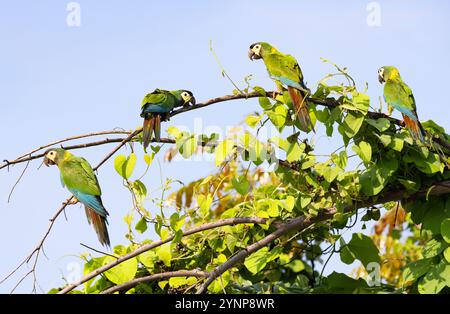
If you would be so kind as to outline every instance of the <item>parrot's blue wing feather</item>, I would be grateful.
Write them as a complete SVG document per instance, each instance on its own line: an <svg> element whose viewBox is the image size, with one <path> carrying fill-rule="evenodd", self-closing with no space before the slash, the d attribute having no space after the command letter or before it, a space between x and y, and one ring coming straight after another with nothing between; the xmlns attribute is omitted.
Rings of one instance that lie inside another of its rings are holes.
<svg viewBox="0 0 450 314"><path fill-rule="evenodd" d="M272 76L272 78L279 81L283 84L287 86L289 86L298 89L306 89L301 84L292 80L282 76Z"/></svg>
<svg viewBox="0 0 450 314"><path fill-rule="evenodd" d="M170 112L170 109L165 106L163 106L156 104L149 104L145 106L144 106L143 110L142 108L141 116L146 114L149 113L166 113Z"/></svg>
<svg viewBox="0 0 450 314"><path fill-rule="evenodd" d="M416 116L413 111L407 108L396 103L393 102L388 104L393 107L399 111L403 114L407 115L410 118L414 121L416 122L418 121Z"/></svg>
<svg viewBox="0 0 450 314"><path fill-rule="evenodd" d="M108 214L102 203L100 196L91 195L83 193L80 192L74 189L70 189L70 191L81 203L95 211L95 212L105 218Z"/></svg>

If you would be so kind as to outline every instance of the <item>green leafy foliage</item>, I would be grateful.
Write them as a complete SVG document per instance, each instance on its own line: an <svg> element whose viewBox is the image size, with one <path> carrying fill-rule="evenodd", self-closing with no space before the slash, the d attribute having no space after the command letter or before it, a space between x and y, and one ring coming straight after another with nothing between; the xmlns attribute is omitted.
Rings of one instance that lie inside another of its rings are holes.
<svg viewBox="0 0 450 314"><path fill-rule="evenodd" d="M127 226L126 245L114 247L114 255L121 256L154 241L163 242L85 283L83 293L98 293L108 288L143 276L178 271L215 271L238 255L243 258L226 268L206 289L212 293L448 293L450 285L450 198L437 183L450 179L447 148L433 140L450 140L444 129L432 121L422 123L429 134L430 143L418 143L395 119L369 112L371 102L366 91L360 92L348 71L324 59L336 71L324 77L307 102L318 133L314 136L300 132L289 93L274 94L256 86L252 89L258 93L259 111L246 116L245 123L248 127L234 129L220 140L217 134L195 134L183 131L173 125L168 127L168 134L176 142L164 155L169 163L176 153L187 159L196 154L210 154L217 171L188 183L170 177L158 187L148 185L148 176L154 176L153 160L164 146L151 146L151 152L144 154L143 165L149 170L136 180L130 180L137 162L136 154L116 156L114 167L131 194L132 207L124 219ZM194 293L207 279L183 274L137 285L128 293ZM341 262L360 266L352 276L335 272L327 261L336 252ZM85 261L84 274L113 261L115 257L82 255ZM324 152L314 145L325 136L340 144ZM259 133L263 125L275 127L279 132L268 139ZM236 88L235 94L247 98L250 88L248 76L245 89ZM228 221L245 217L262 218L261 223ZM289 223L300 219L304 225L281 232ZM269 237L271 242L255 250L253 245ZM377 267L382 280L377 282L371 276ZM343 235L352 231L351 239L346 244ZM365 230L366 235L351 229L355 226ZM188 235L188 231L204 228Z"/></svg>

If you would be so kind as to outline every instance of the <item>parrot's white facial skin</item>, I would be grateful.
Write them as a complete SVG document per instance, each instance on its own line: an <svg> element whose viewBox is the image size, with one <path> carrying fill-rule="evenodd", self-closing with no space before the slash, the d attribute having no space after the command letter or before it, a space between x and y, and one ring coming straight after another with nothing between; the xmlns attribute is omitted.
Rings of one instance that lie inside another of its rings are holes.
<svg viewBox="0 0 450 314"><path fill-rule="evenodd" d="M56 152L54 151L49 151L45 156L45 157L54 162L55 162Z"/></svg>
<svg viewBox="0 0 450 314"><path fill-rule="evenodd" d="M378 71L379 79L380 83L384 83L385 79L384 81L384 74L385 70L384 68L380 68Z"/></svg>
<svg viewBox="0 0 450 314"><path fill-rule="evenodd" d="M255 44L257 45L254 45L252 49L251 49L255 55L259 57L262 55L260 55L261 49L261 45L259 44Z"/></svg>
<svg viewBox="0 0 450 314"><path fill-rule="evenodd" d="M185 103L188 103L191 99L192 96L188 93L187 92L183 92L182 94L181 92L181 96Z"/></svg>

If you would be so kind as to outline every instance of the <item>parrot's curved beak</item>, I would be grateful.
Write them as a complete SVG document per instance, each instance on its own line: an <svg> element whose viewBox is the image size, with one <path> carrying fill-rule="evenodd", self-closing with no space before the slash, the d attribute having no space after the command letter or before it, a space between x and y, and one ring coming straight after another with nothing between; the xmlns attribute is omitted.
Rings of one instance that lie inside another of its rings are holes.
<svg viewBox="0 0 450 314"><path fill-rule="evenodd" d="M382 84L386 82L385 81L383 77L383 75L382 77L379 73L378 77L378 81Z"/></svg>
<svg viewBox="0 0 450 314"><path fill-rule="evenodd" d="M249 59L252 61L254 60L256 55L252 49L249 49L248 54Z"/></svg>
<svg viewBox="0 0 450 314"><path fill-rule="evenodd" d="M196 100L194 96L192 96L189 102L192 106L195 106L196 102Z"/></svg>
<svg viewBox="0 0 450 314"><path fill-rule="evenodd" d="M44 161L43 161L46 166L48 167L52 165L55 165L56 163L47 157L44 157Z"/></svg>

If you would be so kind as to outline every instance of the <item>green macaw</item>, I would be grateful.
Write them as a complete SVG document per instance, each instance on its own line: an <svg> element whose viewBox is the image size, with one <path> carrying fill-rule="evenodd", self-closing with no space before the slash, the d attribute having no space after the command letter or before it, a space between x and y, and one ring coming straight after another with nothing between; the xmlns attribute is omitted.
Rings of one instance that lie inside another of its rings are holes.
<svg viewBox="0 0 450 314"><path fill-rule="evenodd" d="M62 185L66 187L73 195L75 199L72 203L80 202L84 205L89 224L92 224L97 234L99 240L101 244L110 247L110 241L107 226L107 216L109 215L102 202L101 195L101 190L96 176L92 168L85 158L78 157L63 149L59 148L50 149L45 152L44 163L46 166L57 165L60 171L60 177Z"/></svg>
<svg viewBox="0 0 450 314"><path fill-rule="evenodd" d="M404 120L405 125L409 130L413 138L417 139L425 143L425 132L418 118L415 100L412 91L407 84L403 81L397 68L390 66L383 66L378 71L378 79L381 84L385 83L384 90L384 98L387 104L401 112Z"/></svg>
<svg viewBox="0 0 450 314"><path fill-rule="evenodd" d="M195 99L191 91L185 90L177 90L171 91L159 89L155 89L152 93L147 94L142 101L141 115L144 119L143 132L143 142L144 148L148 147L149 143L152 139L152 134L154 133L156 141L160 140L160 130L161 121L166 121L170 117L170 113L174 107L181 106L185 106L190 103L195 106Z"/></svg>
<svg viewBox="0 0 450 314"><path fill-rule="evenodd" d="M263 59L268 72L270 76L276 83L278 92L283 93L283 86L287 86L288 91L298 117L301 129L306 132L310 130L315 130L309 114L308 105L306 101L306 96L311 93L304 83L302 72L296 59L290 55L286 55L280 52L268 43L264 42L259 42L251 45L248 54L249 58L253 61L255 59Z"/></svg>

